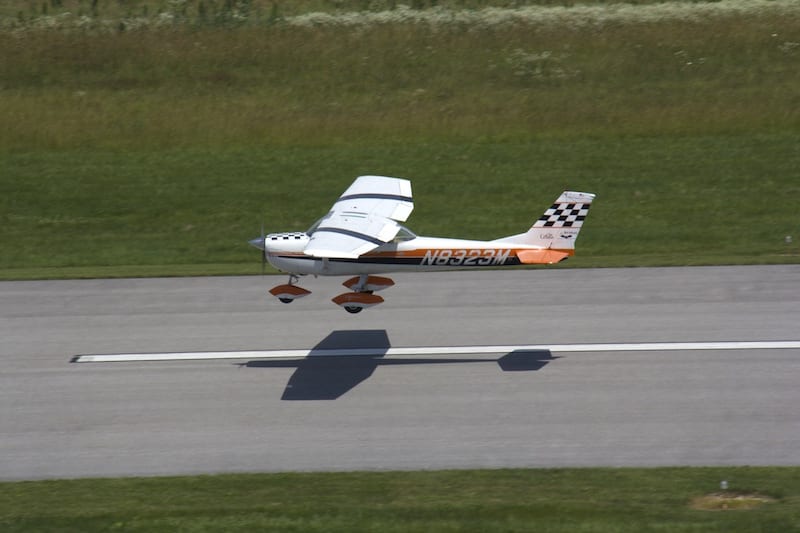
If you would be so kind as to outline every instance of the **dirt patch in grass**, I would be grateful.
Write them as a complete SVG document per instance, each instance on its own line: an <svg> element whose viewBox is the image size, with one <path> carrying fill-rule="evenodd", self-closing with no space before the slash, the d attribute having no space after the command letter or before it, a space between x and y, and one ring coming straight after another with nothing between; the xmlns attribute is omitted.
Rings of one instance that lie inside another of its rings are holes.
<svg viewBox="0 0 800 533"><path fill-rule="evenodd" d="M712 493L694 498L690 503L690 508L698 510L715 511L738 510L747 510L756 508L768 503L776 502L776 499L765 495L751 492L745 492L728 491Z"/></svg>

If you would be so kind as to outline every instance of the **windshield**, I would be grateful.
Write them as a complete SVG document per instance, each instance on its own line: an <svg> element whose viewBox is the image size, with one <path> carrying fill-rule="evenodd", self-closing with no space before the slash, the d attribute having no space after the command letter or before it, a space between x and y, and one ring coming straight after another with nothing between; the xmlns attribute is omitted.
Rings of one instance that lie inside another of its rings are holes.
<svg viewBox="0 0 800 533"><path fill-rule="evenodd" d="M396 243L411 240L418 236L404 226L400 226L400 230L392 241Z"/></svg>
<svg viewBox="0 0 800 533"><path fill-rule="evenodd" d="M317 220L306 232L307 235L311 236L316 230L320 224L328 215L326 213L326 215Z"/></svg>

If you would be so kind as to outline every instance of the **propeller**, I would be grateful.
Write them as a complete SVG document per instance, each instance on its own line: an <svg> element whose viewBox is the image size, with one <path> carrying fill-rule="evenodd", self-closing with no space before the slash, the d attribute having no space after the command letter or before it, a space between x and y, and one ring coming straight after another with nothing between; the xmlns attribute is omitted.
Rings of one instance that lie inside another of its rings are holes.
<svg viewBox="0 0 800 533"><path fill-rule="evenodd" d="M267 260L265 243L265 239L264 226L262 221L261 226L261 233L259 238L253 239L249 241L248 240L249 244L261 250L261 274L263 275L265 272L265 267Z"/></svg>

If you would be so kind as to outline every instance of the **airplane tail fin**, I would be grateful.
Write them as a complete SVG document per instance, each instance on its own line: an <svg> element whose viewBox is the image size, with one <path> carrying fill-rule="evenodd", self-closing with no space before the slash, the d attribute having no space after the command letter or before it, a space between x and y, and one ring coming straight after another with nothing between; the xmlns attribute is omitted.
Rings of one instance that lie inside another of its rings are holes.
<svg viewBox="0 0 800 533"><path fill-rule="evenodd" d="M504 242L540 246L547 249L566 251L568 255L572 255L575 246L575 242L596 194L582 192L564 191L551 207L547 209L526 233L506 237L496 240Z"/></svg>

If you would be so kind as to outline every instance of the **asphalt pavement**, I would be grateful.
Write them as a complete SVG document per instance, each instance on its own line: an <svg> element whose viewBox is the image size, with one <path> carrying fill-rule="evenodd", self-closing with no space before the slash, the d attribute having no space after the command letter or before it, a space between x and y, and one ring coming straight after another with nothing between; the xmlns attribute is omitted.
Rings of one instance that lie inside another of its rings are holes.
<svg viewBox="0 0 800 533"><path fill-rule="evenodd" d="M306 278L299 283L313 294L287 306L265 292L284 276L0 282L0 479L23 479L263 471L592 466L720 465L800 465L800 350L791 348L561 352L550 350L430 354L395 348L731 341L800 340L800 265L767 266L616 269L545 269L392 275L397 285L381 293L386 303L352 316L329 301L344 290L341 278ZM354 350L345 356L284 359L245 357L240 359L101 363L72 363L75 355L167 352L254 351L316 348Z"/></svg>

